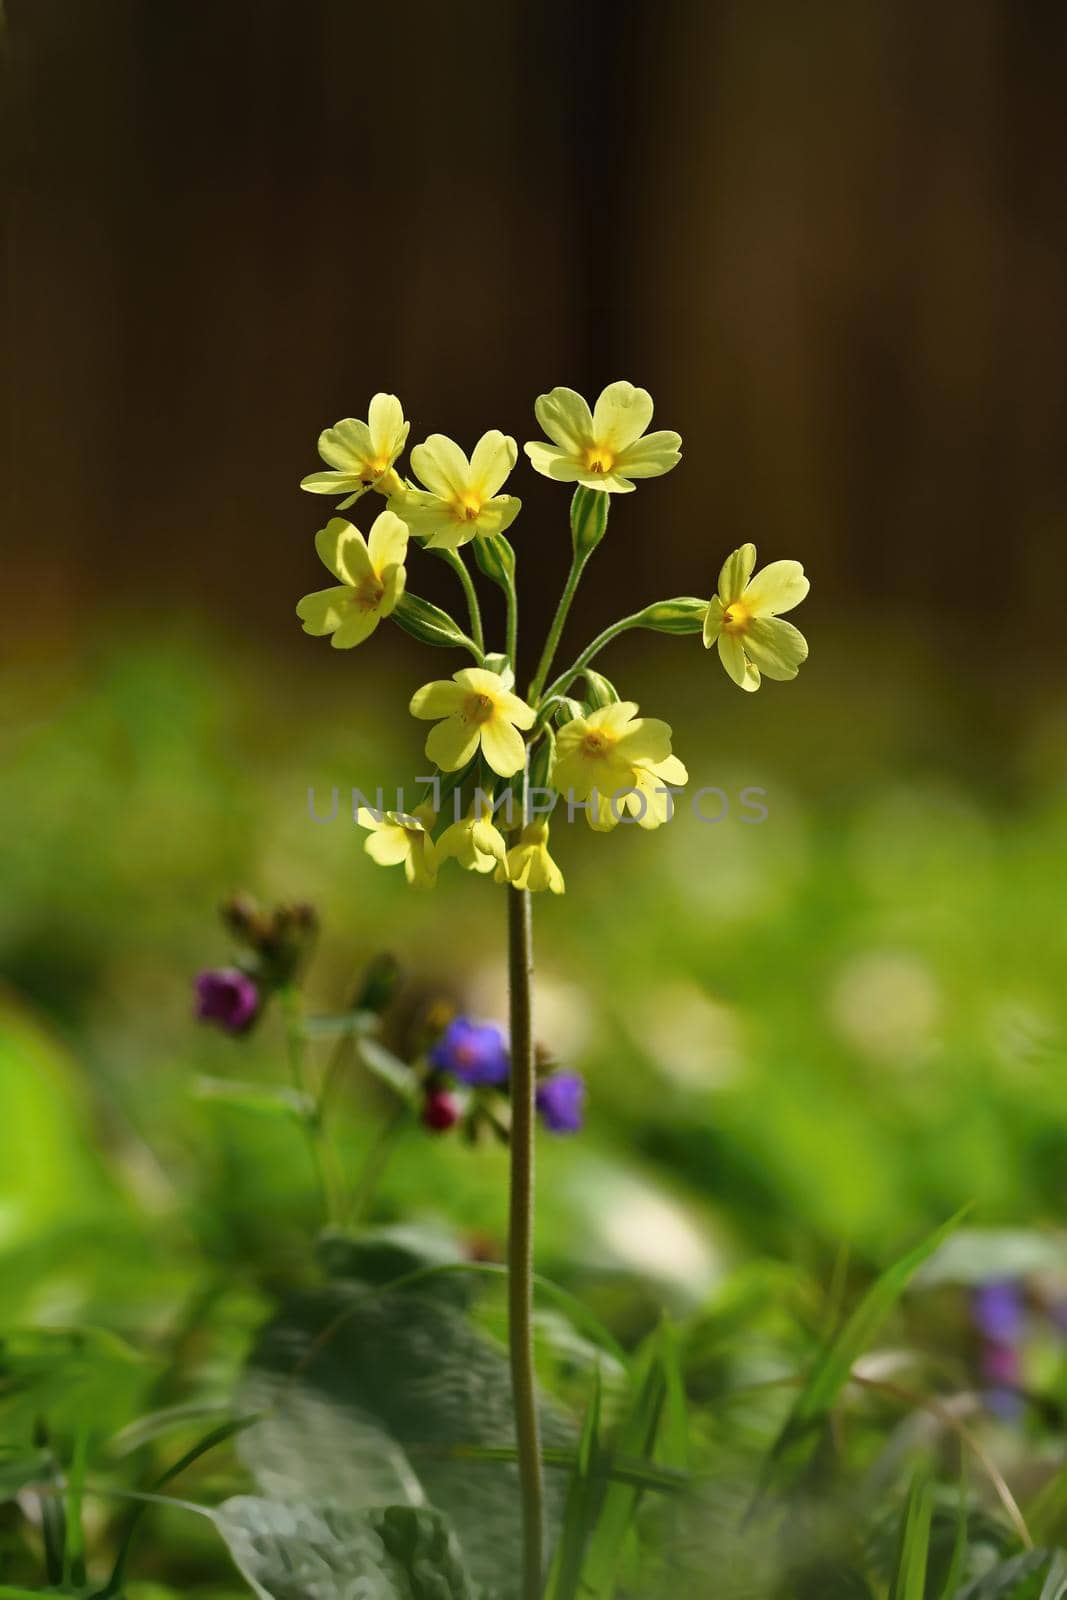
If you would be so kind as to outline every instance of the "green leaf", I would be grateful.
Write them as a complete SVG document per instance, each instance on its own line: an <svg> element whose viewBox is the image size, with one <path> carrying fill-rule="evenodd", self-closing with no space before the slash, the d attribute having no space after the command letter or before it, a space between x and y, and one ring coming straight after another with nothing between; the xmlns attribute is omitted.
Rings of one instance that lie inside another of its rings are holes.
<svg viewBox="0 0 1067 1600"><path fill-rule="evenodd" d="M396 1056L374 1037L359 1037L356 1046L358 1058L364 1067L408 1103L415 1104L419 1098L419 1079L413 1068Z"/></svg>
<svg viewBox="0 0 1067 1600"><path fill-rule="evenodd" d="M599 1455L599 1435L602 1391L599 1371L596 1371L579 1442L578 1453L564 1507L562 1527L550 1570L545 1600L577 1600L583 1559L589 1536L595 1521L598 1487L595 1476Z"/></svg>
<svg viewBox="0 0 1067 1600"><path fill-rule="evenodd" d="M792 1409L768 1459L768 1470L764 1476L764 1487L775 1464L822 1427L849 1378L853 1364L864 1351L921 1265L930 1258L957 1225L959 1216L952 1218L880 1275L838 1333L815 1363Z"/></svg>
<svg viewBox="0 0 1067 1600"><path fill-rule="evenodd" d="M307 1016L302 1019L301 1031L308 1040L344 1038L373 1031L378 1026L379 1018L375 1011L368 1009L357 1009L345 1013Z"/></svg>
<svg viewBox="0 0 1067 1600"><path fill-rule="evenodd" d="M335 1506L284 1505L250 1495L228 1499L212 1514L236 1564L257 1595L272 1600L352 1600L358 1595L370 1600L474 1600L474 1591L445 1518L426 1508L406 1505L356 1512Z"/></svg>
<svg viewBox="0 0 1067 1600"><path fill-rule="evenodd" d="M471 1576L497 1600L517 1600L520 1590L514 1552L520 1545L521 1519L517 1469L502 1462L477 1460L470 1447L515 1446L510 1376L506 1350L470 1324L462 1310L435 1296L350 1283L297 1296L262 1334L243 1387L240 1406L262 1413L262 1421L242 1437L241 1454L266 1498L290 1503L337 1504L348 1514L403 1501L426 1501L450 1519ZM576 1428L553 1404L540 1401L541 1432L547 1447L575 1451ZM548 1537L557 1535L565 1489L561 1474L545 1483Z"/></svg>
<svg viewBox="0 0 1067 1600"><path fill-rule="evenodd" d="M47 1450L16 1452L5 1451L0 1456L0 1503L12 1499L27 1485L46 1479L53 1475L53 1459Z"/></svg>
<svg viewBox="0 0 1067 1600"><path fill-rule="evenodd" d="M604 1494L582 1569L581 1592L599 1600L610 1600L615 1593L622 1561L626 1552L641 1491L634 1484L613 1480ZM620 1425L614 1447L605 1458L611 1463L617 1458L634 1457L640 1460L652 1460L667 1388L663 1351L664 1331L662 1326L646 1344L635 1369L633 1399Z"/></svg>
<svg viewBox="0 0 1067 1600"><path fill-rule="evenodd" d="M195 1092L198 1098L261 1115L290 1119L305 1120L314 1114L314 1103L310 1097L286 1086L257 1085L225 1079L202 1076L195 1083Z"/></svg>
<svg viewBox="0 0 1067 1600"><path fill-rule="evenodd" d="M914 1476L909 1493L902 1523L899 1553L891 1593L891 1600L924 1600L933 1506L932 1494L927 1474L923 1471Z"/></svg>
<svg viewBox="0 0 1067 1600"><path fill-rule="evenodd" d="M958 1592L956 1600L1045 1600L1043 1592L1053 1558L1047 1550L1032 1550L1000 1563Z"/></svg>

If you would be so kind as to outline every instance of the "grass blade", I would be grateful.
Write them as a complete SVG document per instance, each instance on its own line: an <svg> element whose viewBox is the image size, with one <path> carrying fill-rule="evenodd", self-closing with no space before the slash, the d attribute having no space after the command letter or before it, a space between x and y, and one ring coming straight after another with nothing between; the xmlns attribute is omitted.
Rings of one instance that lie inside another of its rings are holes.
<svg viewBox="0 0 1067 1600"><path fill-rule="evenodd" d="M595 1371L592 1391L586 1411L574 1470L565 1504L561 1532L550 1570L545 1600L577 1600L585 1549L595 1520L598 1495L595 1473L599 1454L599 1435L602 1393L599 1365Z"/></svg>

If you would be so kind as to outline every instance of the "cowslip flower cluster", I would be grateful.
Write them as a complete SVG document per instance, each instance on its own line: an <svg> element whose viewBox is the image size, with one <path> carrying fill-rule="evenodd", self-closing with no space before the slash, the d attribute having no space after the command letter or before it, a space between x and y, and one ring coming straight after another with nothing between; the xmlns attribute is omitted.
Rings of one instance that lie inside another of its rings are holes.
<svg viewBox="0 0 1067 1600"><path fill-rule="evenodd" d="M681 437L671 430L650 431L654 403L647 391L622 380L607 385L592 405L570 388L558 387L536 399L533 412L546 438L527 441L524 456L543 477L573 487L570 509L571 571L535 670L523 694L516 688L518 607L516 550L506 536L521 512L521 499L509 491L520 453L514 438L495 428L485 431L469 452L443 434L431 433L410 450L410 476L400 464L410 428L396 395L375 394L365 423L348 417L322 433L318 448L329 469L302 480L310 493L339 495L341 511L372 489L388 502L365 535L342 517L331 518L316 537L316 551L338 584L305 596L296 609L305 630L345 650L365 642L386 618L427 646L464 650L471 661L449 677L433 678L408 696L411 717L432 723L423 748L432 769L429 785L407 809L359 808L367 855L382 866L401 866L412 887L431 888L448 862L518 891L563 894L566 882L554 855L553 814L563 799L569 821L580 811L595 834L632 824L654 831L673 818L675 793L689 781L666 720L641 714L592 664L598 654L631 628L702 637L737 687L752 693L765 680L791 680L808 654L804 636L782 616L803 601L810 586L798 561L778 560L756 572L756 547L748 541L726 556L711 599L684 596L653 602L608 627L553 678L555 659L578 583L606 533L613 499L672 471L681 460ZM429 551L454 569L466 602L467 622L410 592L407 581L411 552ZM507 610L501 649L486 646L476 580L479 575L503 590Z"/></svg>

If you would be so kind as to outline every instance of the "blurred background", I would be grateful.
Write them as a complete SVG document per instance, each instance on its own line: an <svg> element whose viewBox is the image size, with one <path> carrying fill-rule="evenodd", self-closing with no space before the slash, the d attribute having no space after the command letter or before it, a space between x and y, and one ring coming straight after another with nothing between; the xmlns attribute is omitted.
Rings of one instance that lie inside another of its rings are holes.
<svg viewBox="0 0 1067 1600"><path fill-rule="evenodd" d="M321 429L395 390L418 438L440 429L469 447L486 427L534 438L533 398L558 383L592 394L622 376L654 392L658 423L685 436L683 465L620 502L567 630L566 656L620 612L670 594L710 594L723 556L749 538L764 559L802 558L814 584L798 620L812 647L798 682L742 697L696 640L640 635L602 660L625 693L670 722L694 783L723 789L729 815L703 827L686 811L657 835L556 830L568 895L538 907L541 1038L590 1080L589 1127L580 1140L544 1142L540 1261L559 1276L626 1286L625 1318L640 1327L661 1300L689 1306L741 1262L799 1262L825 1281L843 1245L871 1262L971 1200L979 1224L1030 1230L1061 1220L1067 1136L1064 1024L1067 726L1061 620L1067 511L1067 225L1061 147L1067 13L1060 4L846 0L582 5L332 3L6 0L7 261L1 908L0 1238L10 1312L61 1320L101 1304L128 1329L169 1313L208 1260L293 1248L316 1213L305 1154L290 1129L193 1098L198 1074L284 1081L280 1039L270 1024L239 1046L192 1023L192 975L232 955L214 908L229 889L316 903L324 925L311 999L337 1011L375 951L395 950L417 990L503 1015L500 891L454 870L425 898L369 863L345 811L348 789L410 782L423 737L402 710L415 686L459 664L388 629L353 656L302 635L294 603L324 581L311 540L328 507L299 491ZM411 1133L381 1182L380 1216L446 1218L499 1254L505 1156ZM515 475L526 675L567 568L566 492L521 466ZM372 1085L352 1082L343 1138L354 1165L384 1113ZM445 566L416 558L408 587L450 607L459 602ZM342 791L337 822L309 820L308 787ZM766 789L767 821L747 824L737 797L750 784Z"/></svg>

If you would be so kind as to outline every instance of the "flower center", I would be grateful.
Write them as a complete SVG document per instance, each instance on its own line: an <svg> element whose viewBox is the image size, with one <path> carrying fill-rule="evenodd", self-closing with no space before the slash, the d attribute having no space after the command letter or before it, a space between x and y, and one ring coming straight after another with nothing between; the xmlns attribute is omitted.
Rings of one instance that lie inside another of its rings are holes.
<svg viewBox="0 0 1067 1600"><path fill-rule="evenodd" d="M366 575L354 589L354 603L364 611L375 610L379 607L384 594L384 585L376 576Z"/></svg>
<svg viewBox="0 0 1067 1600"><path fill-rule="evenodd" d="M605 474L611 472L615 464L616 458L615 453L606 446L593 444L584 451L586 470L596 474Z"/></svg>
<svg viewBox="0 0 1067 1600"><path fill-rule="evenodd" d="M480 693L469 696L464 709L464 720L470 723L482 724L490 720L494 712L494 701L488 694Z"/></svg>
<svg viewBox="0 0 1067 1600"><path fill-rule="evenodd" d="M363 482L371 482L387 470L390 464L388 458L384 456L378 456L364 462L360 476Z"/></svg>
<svg viewBox="0 0 1067 1600"><path fill-rule="evenodd" d="M483 503L481 497L471 491L467 491L457 496L454 502L454 513L456 520L468 523L475 521L481 513Z"/></svg>
<svg viewBox="0 0 1067 1600"><path fill-rule="evenodd" d="M723 628L726 632L739 634L744 632L750 619L751 614L745 605L738 601L725 608L723 615Z"/></svg>
<svg viewBox="0 0 1067 1600"><path fill-rule="evenodd" d="M582 739L582 751L591 758L599 758L610 748L612 741L605 733L595 730L591 730Z"/></svg>

